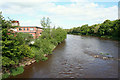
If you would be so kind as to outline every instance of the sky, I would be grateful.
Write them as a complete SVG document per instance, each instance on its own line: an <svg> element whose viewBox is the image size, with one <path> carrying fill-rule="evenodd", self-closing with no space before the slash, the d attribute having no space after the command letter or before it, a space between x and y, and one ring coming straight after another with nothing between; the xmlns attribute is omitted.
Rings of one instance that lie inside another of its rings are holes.
<svg viewBox="0 0 120 80"><path fill-rule="evenodd" d="M10 19L17 20L20 22L20 26L40 26L41 28L40 21L43 17L49 17L52 23L51 24L52 28L54 26L58 27L59 26L65 29L69 29L69 28L81 26L85 24L91 25L101 23L105 20L107 19L111 20L115 20L118 19L118 1L120 0L109 0L109 2L106 0L70 0L23 0L0 0L0 11L2 11L2 15L7 19L8 16Z"/></svg>

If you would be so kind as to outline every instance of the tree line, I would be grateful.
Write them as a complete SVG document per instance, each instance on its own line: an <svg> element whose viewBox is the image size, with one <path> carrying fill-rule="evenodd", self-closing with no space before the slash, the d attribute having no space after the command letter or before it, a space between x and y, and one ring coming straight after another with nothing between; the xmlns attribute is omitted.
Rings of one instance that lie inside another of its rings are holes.
<svg viewBox="0 0 120 80"><path fill-rule="evenodd" d="M70 34L83 35L84 35L98 36L99 37L108 38L116 40L120 40L120 33L119 35L120 31L120 19L118 19L113 21L107 20L106 19L103 23L99 24L95 24L90 26L88 26L88 24L83 25L80 27L75 27L71 29L65 29L69 35Z"/></svg>
<svg viewBox="0 0 120 80"><path fill-rule="evenodd" d="M57 28L51 28L50 23L51 23L49 18L45 18L45 17L41 20L41 24L43 27L43 31L40 37L36 39L33 39L33 36L29 34L25 33L14 33L8 29L18 27L20 26L11 26L11 20L6 20L2 15L2 13L0 13L0 16L2 28L2 56L0 56L1 61L2 59L2 65L0 62L0 66L2 66L2 77L5 78L6 78L11 75L12 76L14 76L18 74L23 73L24 69L24 67L19 65L20 62L26 57L31 59L35 59L37 62L41 60L43 61L47 60L47 57L43 56L46 54L51 54L53 49L59 44L66 39L66 35L67 35L66 31L59 27ZM34 41L34 43L32 44L29 43L32 41Z"/></svg>

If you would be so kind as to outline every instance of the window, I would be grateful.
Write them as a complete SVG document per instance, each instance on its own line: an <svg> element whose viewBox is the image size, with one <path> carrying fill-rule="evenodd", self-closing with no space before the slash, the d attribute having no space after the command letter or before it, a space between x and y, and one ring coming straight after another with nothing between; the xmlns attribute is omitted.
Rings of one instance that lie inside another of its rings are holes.
<svg viewBox="0 0 120 80"><path fill-rule="evenodd" d="M22 28L19 28L19 30L22 30Z"/></svg>
<svg viewBox="0 0 120 80"><path fill-rule="evenodd" d="M30 28L30 30L34 30L34 28Z"/></svg>
<svg viewBox="0 0 120 80"><path fill-rule="evenodd" d="M25 31L25 28L24 29Z"/></svg>
<svg viewBox="0 0 120 80"><path fill-rule="evenodd" d="M29 30L27 27L27 32Z"/></svg>

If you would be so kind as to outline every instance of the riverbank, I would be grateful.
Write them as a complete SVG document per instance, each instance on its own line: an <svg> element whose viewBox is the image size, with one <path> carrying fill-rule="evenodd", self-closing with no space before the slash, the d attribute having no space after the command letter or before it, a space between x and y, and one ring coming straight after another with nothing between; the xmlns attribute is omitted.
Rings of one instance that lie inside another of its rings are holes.
<svg viewBox="0 0 120 80"><path fill-rule="evenodd" d="M27 66L28 66L36 62L35 58L29 59L31 58L25 57L21 62L20 64L19 62L19 66L24 66L22 67ZM48 57L48 54L44 54L44 57ZM53 51L57 46L54 46L52 50ZM45 61L46 61L46 60L45 59Z"/></svg>
<svg viewBox="0 0 120 80"><path fill-rule="evenodd" d="M120 46L118 46L118 42L116 41L100 39L95 37L89 37L74 35L67 35L67 39L63 43L59 44L56 48L52 53L54 55L49 55L47 61L40 61L37 63L36 61L35 63L25 67L23 73L19 75L13 77L9 77L12 79L17 78L21 79L22 78L107 78L117 78L118 76L118 61L111 58L107 59L103 59L101 55L98 59L97 57L98 54L106 56L110 55L114 58L117 58L118 56L118 49ZM93 56L89 55L91 54L95 55ZM96 59L95 57L96 54Z"/></svg>
<svg viewBox="0 0 120 80"><path fill-rule="evenodd" d="M109 39L116 40L120 41L120 36L119 32L120 34L120 29L119 25L120 23L120 19L118 19L113 21L107 20L106 20L102 23L98 24L94 24L90 26L87 24L83 25L79 27L74 27L70 29L65 29L69 35L70 34L83 35L97 36L98 37L105 38Z"/></svg>
<svg viewBox="0 0 120 80"><path fill-rule="evenodd" d="M28 66L36 62L35 58L29 59L31 58L25 57L21 62L20 64L19 62L19 66L24 66L22 67L27 66ZM44 57L48 57L49 54L44 54ZM54 46L52 50L53 51L57 46ZM46 58L45 62L47 60Z"/></svg>
<svg viewBox="0 0 120 80"><path fill-rule="evenodd" d="M13 33L13 31L9 31L9 29L19 27L17 26L12 26L12 21L8 19L9 20L5 20L3 16L0 14L3 26L2 27L2 58L0 55L0 59L2 59L2 64L0 64L1 67L2 65L2 78L7 78L7 77L12 75L13 76L23 73L24 69L23 69L24 67L22 66L26 66L36 62L39 62L40 60L44 61L48 59L46 56L49 54L53 54L52 53L53 48L66 39L66 36L67 34L65 30L59 27L55 28L51 28L50 24L51 22L49 18L48 17L46 18L44 17L42 18L40 24L41 22L42 30L43 30L42 33L38 34L40 35L38 38L34 39L35 41L34 43L30 45L29 43L32 41L33 41L33 36L31 34L25 33L17 33L19 32Z"/></svg>
<svg viewBox="0 0 120 80"><path fill-rule="evenodd" d="M106 36L100 36L93 34L89 35L91 34L87 35L85 35L74 33L76 34L71 34L69 35L74 35L87 36L98 37L98 38L108 40L120 41L120 38L118 37Z"/></svg>
<svg viewBox="0 0 120 80"><path fill-rule="evenodd" d="M9 78L10 76L16 76L16 75L22 74L24 72L24 69L26 66L29 66L35 63L35 62L39 62L34 58L25 57L20 61L19 65L16 68L19 68L20 67L23 68L23 71L18 72L17 74L14 75L12 75L13 73L10 73L10 70L7 71L8 73L7 74L6 73L4 74L1 73L2 76L1 77L3 77L4 80L5 78ZM45 61L48 60L48 56L53 54L44 54L44 56L46 59L43 60L40 60L40 61ZM51 50L53 52L55 48L56 48L59 44L61 44L63 41L57 45L52 48L52 50ZM17 72L17 71L16 71ZM1 79L2 79L2 78Z"/></svg>

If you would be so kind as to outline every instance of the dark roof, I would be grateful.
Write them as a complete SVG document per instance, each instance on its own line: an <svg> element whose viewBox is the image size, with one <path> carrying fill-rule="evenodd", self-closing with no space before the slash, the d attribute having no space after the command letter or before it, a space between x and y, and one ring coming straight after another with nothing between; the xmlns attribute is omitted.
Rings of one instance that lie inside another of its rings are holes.
<svg viewBox="0 0 120 80"><path fill-rule="evenodd" d="M15 22L19 23L19 21L14 20L10 22L15 23L17 23Z"/></svg>
<svg viewBox="0 0 120 80"><path fill-rule="evenodd" d="M43 29L41 27L35 26L18 26L21 27L35 27Z"/></svg>

